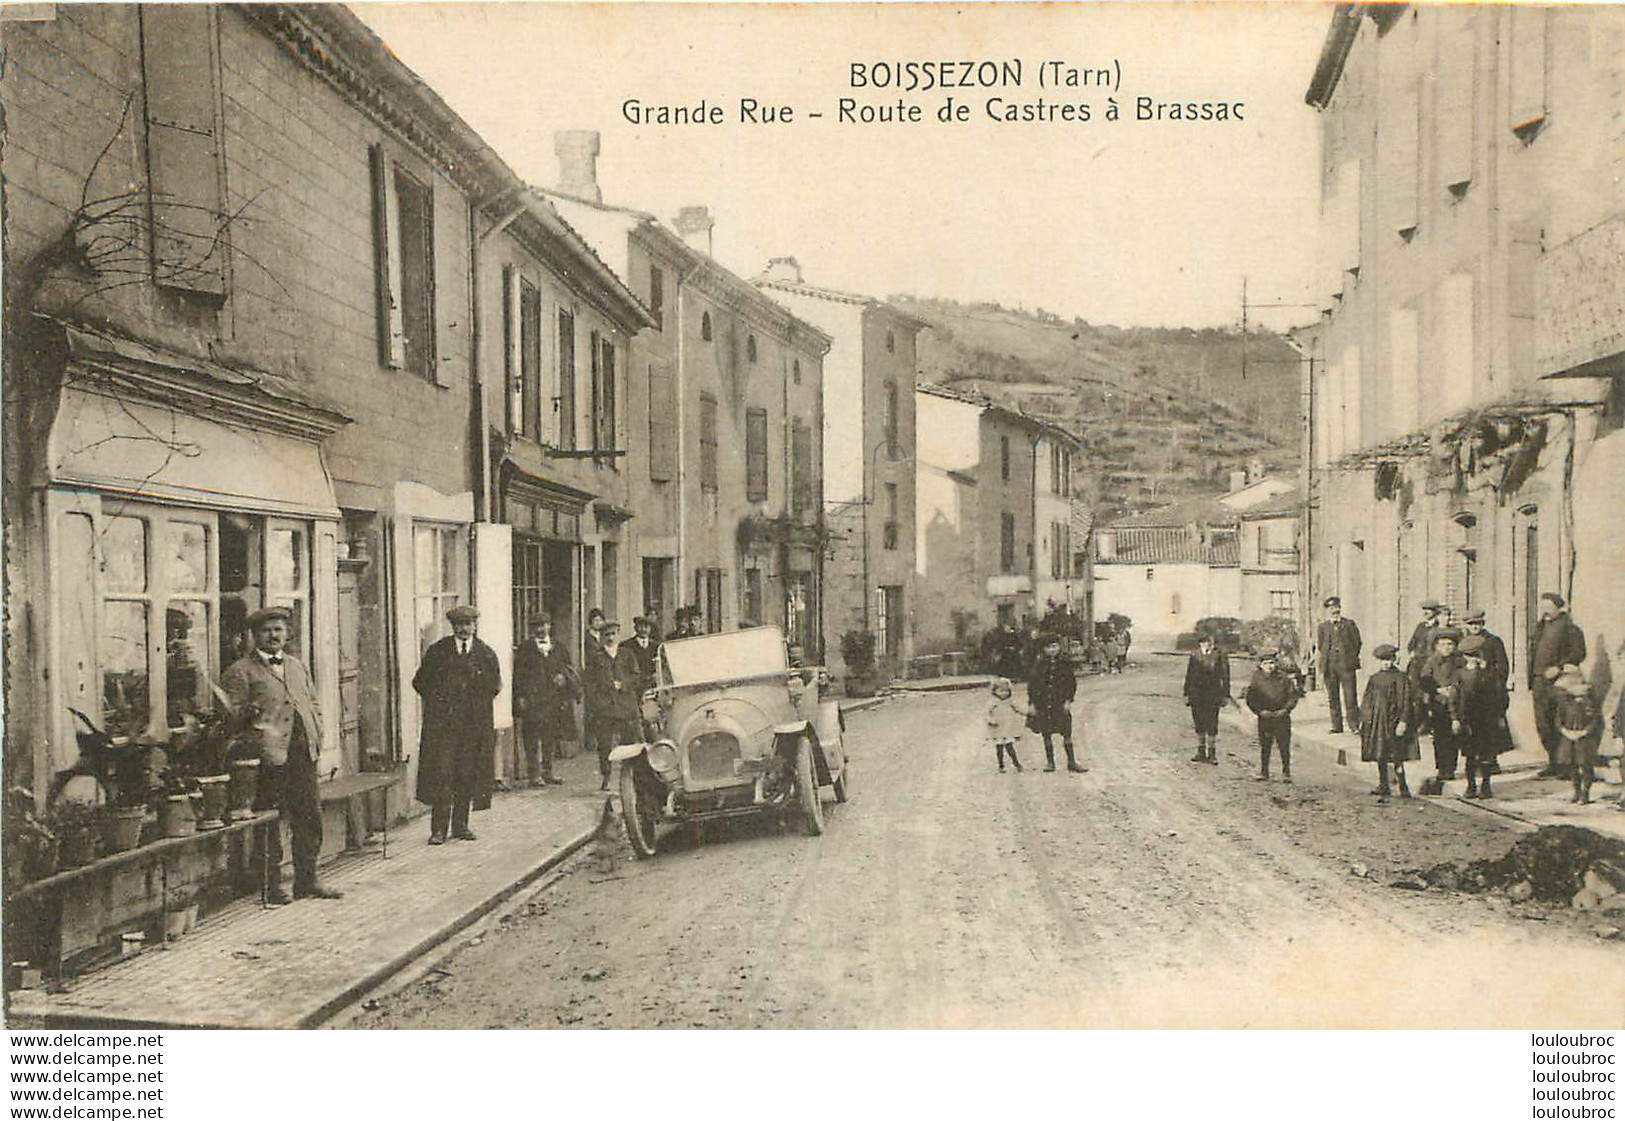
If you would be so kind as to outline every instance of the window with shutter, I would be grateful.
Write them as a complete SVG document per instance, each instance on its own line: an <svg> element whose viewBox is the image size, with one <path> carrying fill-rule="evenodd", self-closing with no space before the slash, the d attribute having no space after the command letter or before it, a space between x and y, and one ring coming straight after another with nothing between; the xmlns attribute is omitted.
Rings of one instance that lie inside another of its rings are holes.
<svg viewBox="0 0 1625 1121"><path fill-rule="evenodd" d="M791 472L791 488L792 514L798 520L806 516L812 508L811 432L807 425L797 422L792 426Z"/></svg>
<svg viewBox="0 0 1625 1121"><path fill-rule="evenodd" d="M393 162L380 145L371 149L374 208L375 255L378 272L377 311L381 363L444 385L436 356L434 317L433 189Z"/></svg>
<svg viewBox="0 0 1625 1121"><path fill-rule="evenodd" d="M221 145L218 123L218 68L212 5L141 5L139 9L145 92L148 172L151 198L152 260L154 282L166 288L223 300L225 293L225 265L228 251L222 190Z"/></svg>
<svg viewBox="0 0 1625 1121"><path fill-rule="evenodd" d="M576 376L575 325L573 312L562 308L558 312L558 396L555 402L558 430L557 444L560 448L573 450L577 447L576 428Z"/></svg>
<svg viewBox="0 0 1625 1121"><path fill-rule="evenodd" d="M524 407L524 386L521 372L520 341L519 280L515 266L507 265L503 270L504 381L506 388L505 398L507 431L511 435L518 433L523 425Z"/></svg>
<svg viewBox="0 0 1625 1121"><path fill-rule="evenodd" d="M899 411L898 390L895 382L888 381L885 386L884 415L884 432L888 458L896 460L899 454Z"/></svg>
<svg viewBox="0 0 1625 1121"><path fill-rule="evenodd" d="M598 401L595 425L596 448L605 451L615 450L618 444L616 366L616 348L612 341L599 337L597 345L598 363Z"/></svg>
<svg viewBox="0 0 1625 1121"><path fill-rule="evenodd" d="M1000 559L1001 573L1012 573L1015 568L1015 527L1013 514L1005 511L1001 516Z"/></svg>
<svg viewBox="0 0 1625 1121"><path fill-rule="evenodd" d="M708 394L702 394L700 405L700 468L702 489L713 492L718 490L717 433L718 407L716 399Z"/></svg>
<svg viewBox="0 0 1625 1121"><path fill-rule="evenodd" d="M519 307L520 339L520 394L522 408L518 415L522 419L524 435L537 440L541 439L542 414L541 409L541 360L542 302L540 290L528 281L521 279Z"/></svg>
<svg viewBox="0 0 1625 1121"><path fill-rule="evenodd" d="M768 496L768 425L766 409L752 408L747 410L746 419L747 499L753 502L765 501Z"/></svg>
<svg viewBox="0 0 1625 1121"><path fill-rule="evenodd" d="M664 281L663 270L656 266L651 265L650 272L650 287L649 308L656 331L663 331Z"/></svg>
<svg viewBox="0 0 1625 1121"><path fill-rule="evenodd" d="M651 364L648 369L649 403L649 474L652 481L666 481L671 479L675 468L676 443L675 438L676 404L674 397L674 383L668 368L662 364Z"/></svg>

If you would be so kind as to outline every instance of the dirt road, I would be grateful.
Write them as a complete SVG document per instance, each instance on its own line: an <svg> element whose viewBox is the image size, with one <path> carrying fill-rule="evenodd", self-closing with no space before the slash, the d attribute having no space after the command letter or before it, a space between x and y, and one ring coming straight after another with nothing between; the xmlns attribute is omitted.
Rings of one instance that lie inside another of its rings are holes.
<svg viewBox="0 0 1625 1121"><path fill-rule="evenodd" d="M1625 1022L1625 951L1567 913L1478 896L1387 887L1390 873L1443 860L1499 856L1518 837L1496 819L1414 802L1378 806L1366 793L1371 775L1300 757L1293 785L1253 783L1253 745L1229 733L1218 768L1188 763L1193 741L1171 667L1082 681L1075 713L1089 774L1041 773L1042 751L1030 740L1022 749L1026 773L999 775L980 735L981 694L900 697L850 720L854 799L829 811L827 834L815 839L754 822L667 837L661 856L605 875L587 860L424 980L381 999L350 1027L1276 1027L1615 1026Z"/></svg>

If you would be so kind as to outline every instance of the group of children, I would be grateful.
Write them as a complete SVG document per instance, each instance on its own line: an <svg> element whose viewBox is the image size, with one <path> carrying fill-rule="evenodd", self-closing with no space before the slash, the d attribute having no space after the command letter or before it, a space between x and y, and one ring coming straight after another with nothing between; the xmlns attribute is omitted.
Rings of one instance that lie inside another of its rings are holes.
<svg viewBox="0 0 1625 1121"><path fill-rule="evenodd" d="M1279 652L1267 649L1259 654L1258 668L1243 692L1243 699L1257 719L1260 766L1256 781L1269 781L1272 757L1279 755L1283 783L1291 783L1291 713L1303 693L1296 676L1282 669ZM1229 661L1211 634L1203 634L1187 664L1183 692L1197 735L1197 750L1190 762L1217 765L1218 715L1224 704L1237 704L1232 696Z"/></svg>

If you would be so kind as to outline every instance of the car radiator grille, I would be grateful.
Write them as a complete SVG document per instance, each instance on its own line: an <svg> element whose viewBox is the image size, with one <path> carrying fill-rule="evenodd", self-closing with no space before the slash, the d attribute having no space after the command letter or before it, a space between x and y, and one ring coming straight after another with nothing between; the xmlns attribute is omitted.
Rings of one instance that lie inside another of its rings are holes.
<svg viewBox="0 0 1625 1121"><path fill-rule="evenodd" d="M702 782L708 782L734 778L735 774L735 762L741 758L737 739L727 732L712 732L700 735L690 742L688 749L689 772L692 779Z"/></svg>

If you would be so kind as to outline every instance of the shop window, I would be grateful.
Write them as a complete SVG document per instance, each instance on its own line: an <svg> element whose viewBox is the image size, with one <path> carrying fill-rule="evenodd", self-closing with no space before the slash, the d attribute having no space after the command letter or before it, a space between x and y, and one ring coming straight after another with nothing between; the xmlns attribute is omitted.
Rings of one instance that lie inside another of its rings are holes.
<svg viewBox="0 0 1625 1121"><path fill-rule="evenodd" d="M59 519L61 548L76 550L76 556L63 558L64 572L80 574L58 597L64 616L62 661L68 696L77 708L91 676L98 682L100 723L112 736L139 736L161 741L191 718L216 706L212 687L225 667L251 649L244 622L251 612L266 604L286 605L292 611L290 652L306 661L310 610L309 527L304 523L246 515L107 502L105 512L99 497L77 497L78 509ZM83 572L78 554L89 551L95 563Z"/></svg>
<svg viewBox="0 0 1625 1121"><path fill-rule="evenodd" d="M414 527L414 603L420 655L435 641L450 632L444 616L451 607L467 602L466 584L467 564L462 531L455 527L420 524Z"/></svg>

